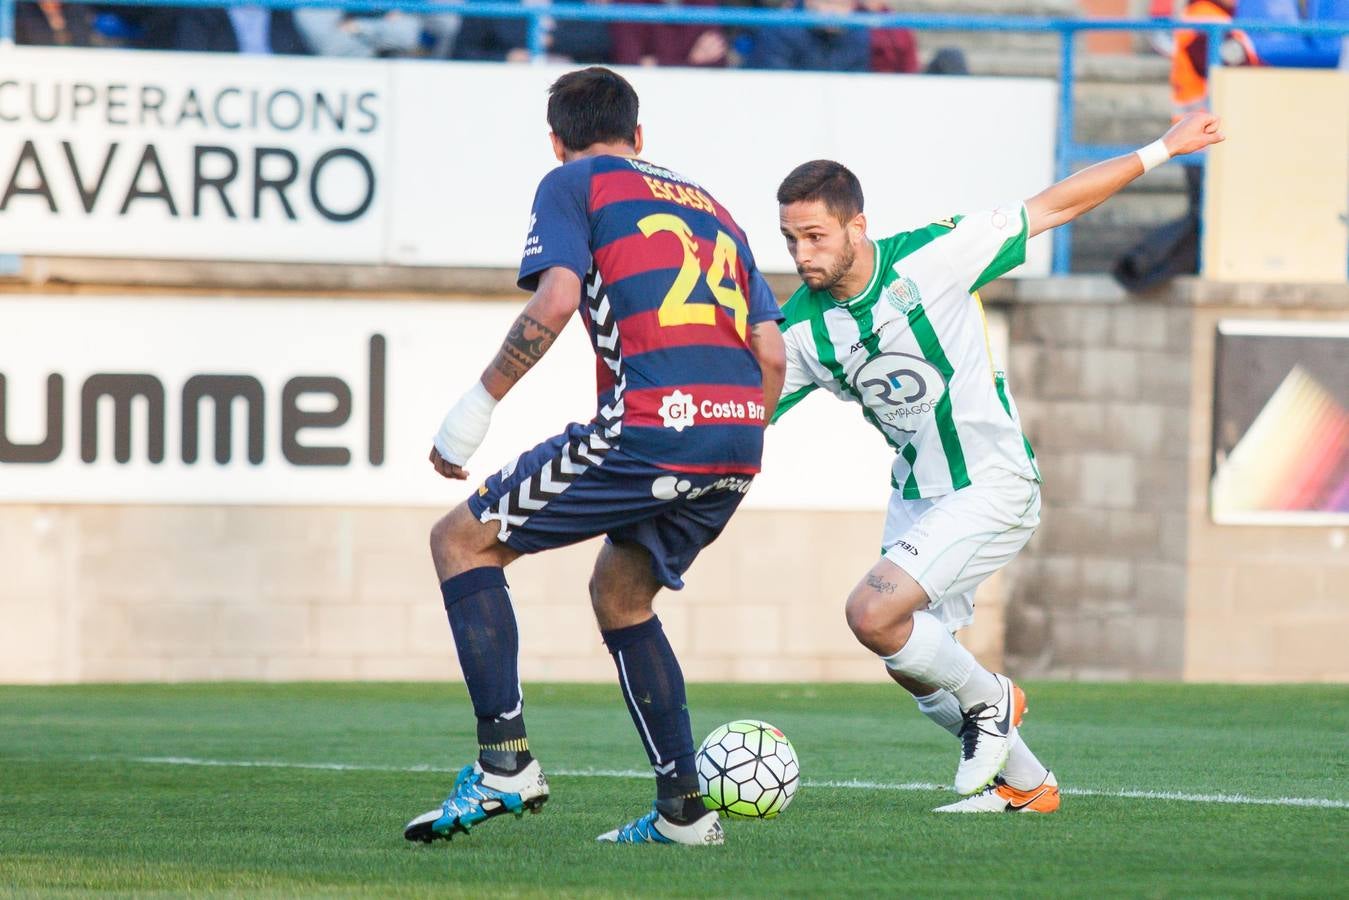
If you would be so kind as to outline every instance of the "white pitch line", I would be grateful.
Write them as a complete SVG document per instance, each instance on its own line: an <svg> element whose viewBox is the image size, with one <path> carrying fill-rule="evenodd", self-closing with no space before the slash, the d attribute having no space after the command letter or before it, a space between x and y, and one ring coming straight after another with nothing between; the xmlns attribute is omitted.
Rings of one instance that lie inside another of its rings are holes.
<svg viewBox="0 0 1349 900"><path fill-rule="evenodd" d="M1076 796L1172 801L1194 803L1340 809L1349 809L1349 801L1321 798L1287 797L1268 798L1234 794L1207 794L1171 791L1110 790L1064 787L1061 793ZM315 763L257 760L224 760L187 757L87 757L89 761L233 768L263 768L414 773L455 773L459 769L428 765L400 766L335 763ZM950 786L921 782L881 782L857 780L802 780L804 787L914 792L948 790ZM650 778L651 772L636 770L599 769L550 769L548 773L560 777L623 778Z"/></svg>

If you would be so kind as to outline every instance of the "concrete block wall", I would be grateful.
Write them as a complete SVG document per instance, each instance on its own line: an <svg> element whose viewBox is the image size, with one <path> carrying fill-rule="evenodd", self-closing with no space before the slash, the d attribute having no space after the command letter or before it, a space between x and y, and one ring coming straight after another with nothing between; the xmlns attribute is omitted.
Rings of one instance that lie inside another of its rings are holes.
<svg viewBox="0 0 1349 900"><path fill-rule="evenodd" d="M1105 679L1181 677L1183 666L1186 585L1187 487L1191 408L1191 311L1186 307L1115 300L1085 302L1023 302L1011 309L1009 371L1025 429L1036 451L1045 485L1041 528L1029 545L1007 607L1007 656L1011 670L1034 677Z"/></svg>
<svg viewBox="0 0 1349 900"><path fill-rule="evenodd" d="M426 509L32 506L0 505L0 568L10 574L0 587L0 682L370 679L458 679L457 661L427 549L427 532L437 513ZM872 681L886 678L878 661L855 642L842 617L843 599L876 558L881 529L881 513L774 513L749 510L741 513L690 570L687 589L658 597L657 609L691 681ZM519 560L508 571L522 636L521 675L526 680L607 681L614 673L589 611L587 585L598 541ZM979 628L966 639L989 665L1001 666L1000 579L982 592Z"/></svg>

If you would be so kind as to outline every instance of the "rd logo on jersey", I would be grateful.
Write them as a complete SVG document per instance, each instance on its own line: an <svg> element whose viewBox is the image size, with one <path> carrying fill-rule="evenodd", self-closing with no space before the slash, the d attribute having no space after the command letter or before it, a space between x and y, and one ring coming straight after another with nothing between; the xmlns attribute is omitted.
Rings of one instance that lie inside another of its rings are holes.
<svg viewBox="0 0 1349 900"><path fill-rule="evenodd" d="M894 438L906 443L914 435L946 392L947 384L939 370L924 358L902 353L884 353L866 362L854 376L853 383L864 404L874 415L884 429Z"/></svg>

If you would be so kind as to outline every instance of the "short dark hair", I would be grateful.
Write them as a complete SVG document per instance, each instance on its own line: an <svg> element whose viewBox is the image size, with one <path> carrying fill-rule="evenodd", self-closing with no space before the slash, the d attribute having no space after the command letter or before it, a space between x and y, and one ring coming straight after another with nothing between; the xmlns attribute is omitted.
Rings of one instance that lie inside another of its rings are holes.
<svg viewBox="0 0 1349 900"><path fill-rule="evenodd" d="M806 201L822 201L828 211L844 224L862 212L864 208L864 197L860 182L852 172L840 163L830 160L813 160L797 166L782 182L777 193L777 201L782 205Z"/></svg>
<svg viewBox="0 0 1349 900"><path fill-rule="evenodd" d="M635 146L639 104L636 92L622 76L604 67L591 67L563 74L550 86L546 121L567 150L581 151L597 143L625 143Z"/></svg>

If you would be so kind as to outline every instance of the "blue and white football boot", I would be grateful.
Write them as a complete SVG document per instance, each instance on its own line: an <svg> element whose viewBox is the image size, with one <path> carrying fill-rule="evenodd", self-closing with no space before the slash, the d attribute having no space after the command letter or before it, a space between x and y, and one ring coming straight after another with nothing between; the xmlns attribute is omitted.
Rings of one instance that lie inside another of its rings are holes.
<svg viewBox="0 0 1349 900"><path fill-rule="evenodd" d="M711 811L690 823L682 825L672 822L660 814L654 805L650 812L618 828L597 837L597 841L622 844L636 844L647 843L698 846L722 845L725 839L717 813Z"/></svg>
<svg viewBox="0 0 1349 900"><path fill-rule="evenodd" d="M473 826L492 817L512 812L519 819L526 811L538 813L549 796L548 783L537 760L533 760L520 772L509 777L484 772L478 763L466 766L458 773L451 793L439 809L428 811L405 825L404 835L407 840L429 843L438 839L450 840L456 832L467 834Z"/></svg>

